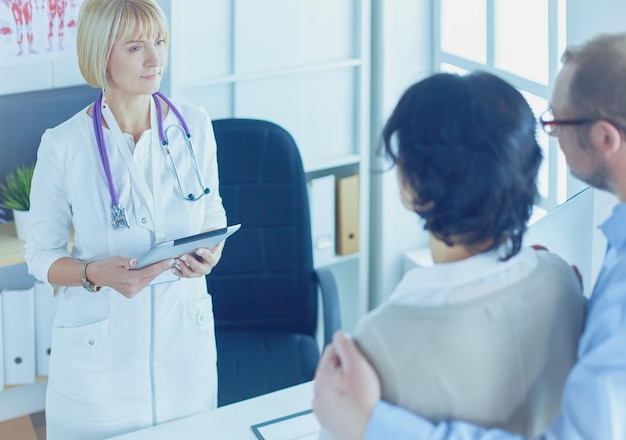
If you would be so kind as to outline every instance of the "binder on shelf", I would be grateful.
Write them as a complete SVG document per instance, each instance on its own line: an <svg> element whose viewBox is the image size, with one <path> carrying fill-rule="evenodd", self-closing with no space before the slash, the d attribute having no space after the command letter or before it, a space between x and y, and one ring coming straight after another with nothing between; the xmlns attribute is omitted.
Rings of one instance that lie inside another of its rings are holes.
<svg viewBox="0 0 626 440"><path fill-rule="evenodd" d="M335 177L333 174L309 180L309 196L313 249L314 266L319 267L329 263L335 258Z"/></svg>
<svg viewBox="0 0 626 440"><path fill-rule="evenodd" d="M343 178L337 179L336 190L336 209L337 213L336 230L336 253L339 255L349 255L359 252L359 175L355 174Z"/></svg>
<svg viewBox="0 0 626 440"><path fill-rule="evenodd" d="M36 374L35 349L34 297L34 286L29 289L21 290L14 290L4 289L1 294L2 298L2 312L4 344L4 368L6 385L14 385L34 383Z"/></svg>
<svg viewBox="0 0 626 440"><path fill-rule="evenodd" d="M50 285L40 282L35 282L34 288L35 314L35 336L36 358L36 372L37 376L48 376L48 371L49 359L51 351L51 340L52 326L58 303L60 297L55 297L53 293L53 289Z"/></svg>

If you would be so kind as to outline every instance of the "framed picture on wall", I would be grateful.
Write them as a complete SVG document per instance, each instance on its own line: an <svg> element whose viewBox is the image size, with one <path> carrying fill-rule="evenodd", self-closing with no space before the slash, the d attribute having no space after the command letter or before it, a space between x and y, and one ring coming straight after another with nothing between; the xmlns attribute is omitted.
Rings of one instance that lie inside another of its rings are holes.
<svg viewBox="0 0 626 440"><path fill-rule="evenodd" d="M84 82L78 70L75 44L78 12L83 0L0 0L0 94L10 93L80 84Z"/></svg>

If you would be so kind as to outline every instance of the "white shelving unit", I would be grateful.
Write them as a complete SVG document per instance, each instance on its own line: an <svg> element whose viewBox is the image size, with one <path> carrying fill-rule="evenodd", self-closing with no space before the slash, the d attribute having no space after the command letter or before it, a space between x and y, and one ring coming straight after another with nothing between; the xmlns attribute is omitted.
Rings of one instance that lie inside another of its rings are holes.
<svg viewBox="0 0 626 440"><path fill-rule="evenodd" d="M268 119L289 130L299 147L308 179L333 174L338 178L358 172L360 183L360 209L359 220L360 250L357 255L336 258L328 266L339 281L344 327L350 331L368 308L368 290L369 172L370 2L365 0L214 0L208 2L183 2L171 0L158 0L170 16L170 36L169 90L172 97L204 106L212 119L232 117Z"/></svg>
<svg viewBox="0 0 626 440"><path fill-rule="evenodd" d="M31 287L35 280L28 273L23 256L23 242L17 239L14 222L0 225L0 290L5 288L14 289L25 289ZM5 386L0 392L0 422L14 418L38 412L44 409L46 382L46 377L39 377L33 384Z"/></svg>

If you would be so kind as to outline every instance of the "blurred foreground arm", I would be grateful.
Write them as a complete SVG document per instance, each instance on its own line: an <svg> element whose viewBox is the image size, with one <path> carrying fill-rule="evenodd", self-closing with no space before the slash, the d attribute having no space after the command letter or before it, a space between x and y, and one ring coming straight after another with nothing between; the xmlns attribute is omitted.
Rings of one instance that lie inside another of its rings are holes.
<svg viewBox="0 0 626 440"><path fill-rule="evenodd" d="M337 331L333 338L333 343L328 345L324 351L316 372L314 388L315 394L313 405L314 411L321 424L337 438L343 440L354 440L363 438L369 418L376 403L380 399L381 393L379 380L373 368L361 353L352 339L342 331Z"/></svg>

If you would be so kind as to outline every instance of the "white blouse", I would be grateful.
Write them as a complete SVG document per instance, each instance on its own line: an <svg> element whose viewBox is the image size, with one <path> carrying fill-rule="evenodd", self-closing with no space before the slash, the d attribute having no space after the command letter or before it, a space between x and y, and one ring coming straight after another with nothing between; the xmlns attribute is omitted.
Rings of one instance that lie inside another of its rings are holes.
<svg viewBox="0 0 626 440"><path fill-rule="evenodd" d="M466 259L449 263L439 263L429 267L418 267L411 270L406 274L391 295L389 301L396 304L430 307L467 302L482 297L525 278L535 269L538 261L535 249L523 247L518 254L505 261L501 261L498 250L478 254Z"/></svg>

